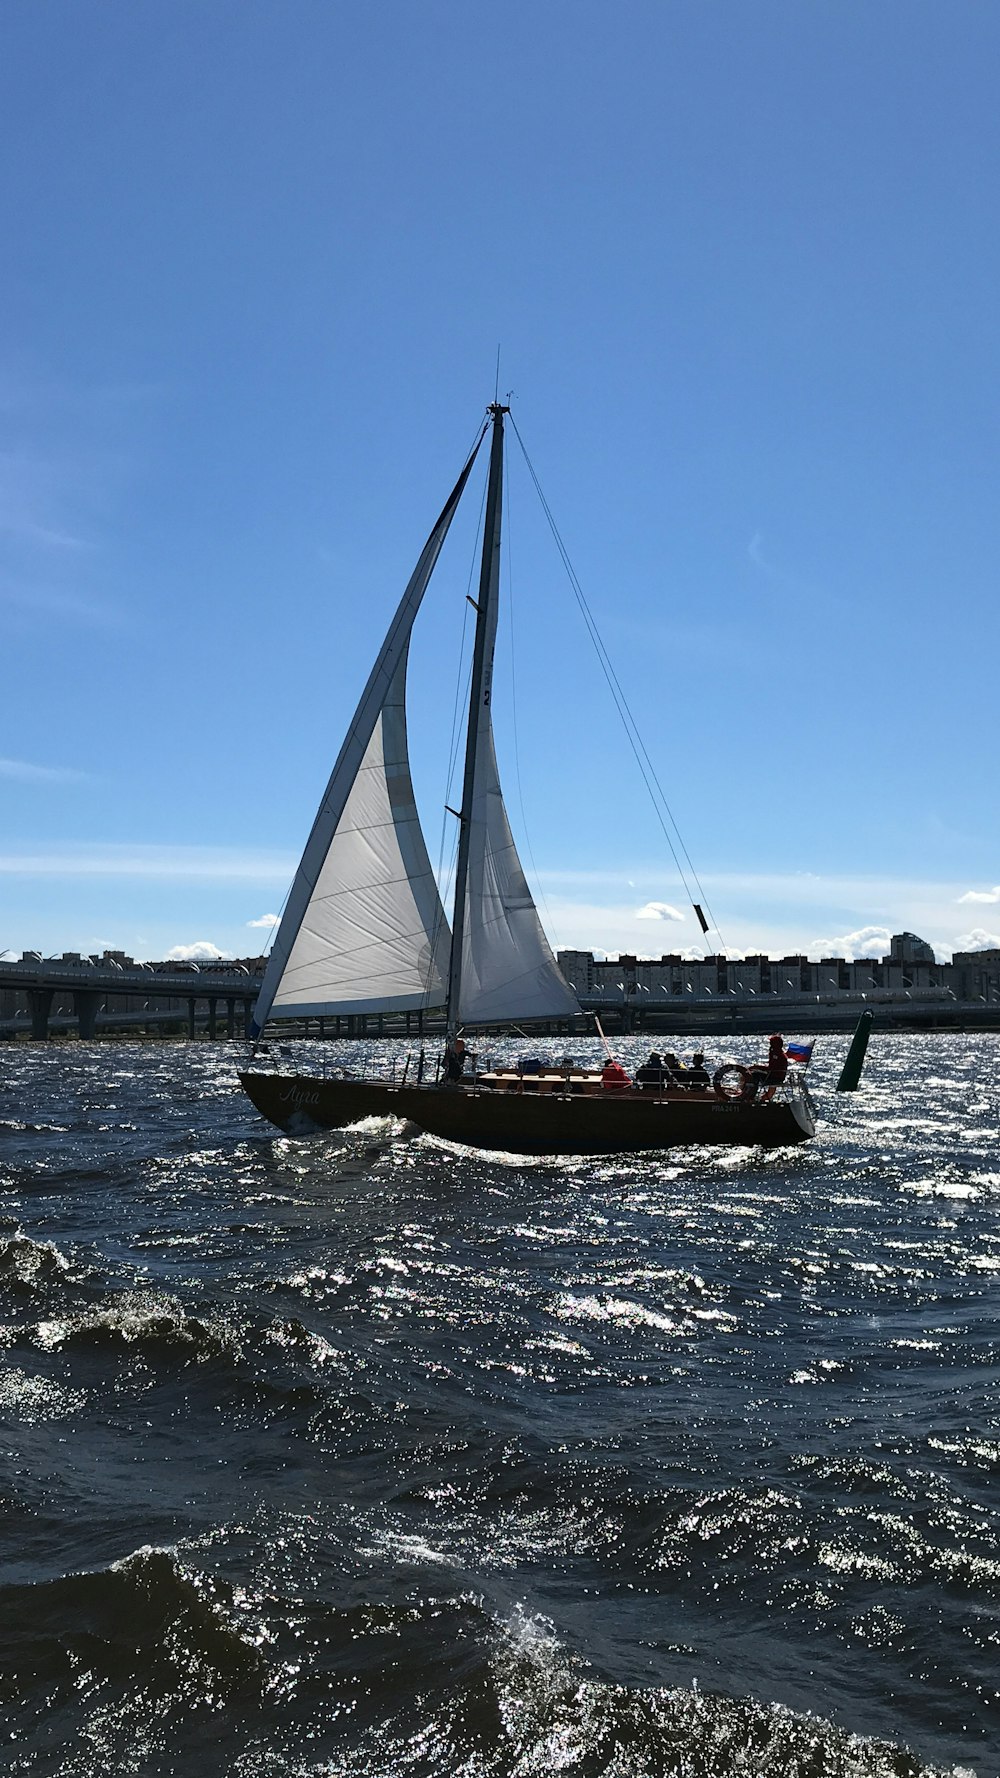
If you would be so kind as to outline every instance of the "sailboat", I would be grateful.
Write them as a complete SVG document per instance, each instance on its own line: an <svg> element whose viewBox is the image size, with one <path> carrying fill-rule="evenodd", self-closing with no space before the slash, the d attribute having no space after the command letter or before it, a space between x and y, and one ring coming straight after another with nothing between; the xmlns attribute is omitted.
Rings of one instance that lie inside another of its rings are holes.
<svg viewBox="0 0 1000 1778"><path fill-rule="evenodd" d="M492 724L493 661L498 619L505 419L510 407L495 401L412 573L346 734L307 842L275 936L251 1027L255 1050L238 1078L263 1116L285 1131L342 1127L372 1116L396 1116L435 1136L482 1148L529 1154L591 1154L653 1150L688 1144L792 1145L815 1134L807 1097L795 1078L772 1099L727 1089L690 1092L673 1082L644 1092L595 1070L566 1064L550 1070L492 1070L465 1075L454 1063L470 1030L571 1018L582 1010L552 955L519 860L500 787ZM407 661L413 625L481 445L491 439L475 631L461 807L452 917L449 925L418 818L409 763L406 712ZM268 1018L301 1019L358 1014L401 1014L445 1006L448 1068L443 1078L376 1078L292 1073L258 1065L256 1046Z"/></svg>

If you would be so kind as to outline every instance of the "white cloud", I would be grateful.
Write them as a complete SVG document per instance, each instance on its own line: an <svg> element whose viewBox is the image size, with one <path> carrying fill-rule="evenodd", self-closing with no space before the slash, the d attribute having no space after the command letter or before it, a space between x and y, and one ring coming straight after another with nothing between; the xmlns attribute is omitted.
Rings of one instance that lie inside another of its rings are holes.
<svg viewBox="0 0 1000 1778"><path fill-rule="evenodd" d="M670 904L660 901L650 901L636 911L635 918L640 919L676 921L684 921L685 915Z"/></svg>
<svg viewBox="0 0 1000 1778"><path fill-rule="evenodd" d="M956 903L963 892L962 881L924 881L902 878L823 876L803 871L791 873L703 874L702 881L719 920L722 936L715 930L690 953L693 957L711 949L735 957L761 952L772 957L802 953L814 959L839 955L849 960L878 959L889 953L892 934L910 930L930 942L939 961L948 961L954 949L992 948L997 941L986 931L957 933ZM545 889L545 925L555 946L612 954L682 950L686 934L665 932L652 913L642 914L650 923L637 929L637 904L628 892L630 880L653 899L675 887L653 866L629 872L549 870L540 873ZM968 918L979 912L974 903L964 909Z"/></svg>
<svg viewBox="0 0 1000 1778"><path fill-rule="evenodd" d="M988 932L981 928L977 928L966 934L958 937L955 941L954 949L958 951L975 951L1000 948L1000 936Z"/></svg>
<svg viewBox="0 0 1000 1778"><path fill-rule="evenodd" d="M806 948L807 954L814 957L842 957L848 960L877 959L889 953L891 936L888 928L880 926L865 926L856 931L839 937L814 939Z"/></svg>
<svg viewBox="0 0 1000 1778"><path fill-rule="evenodd" d="M248 927L252 928L271 929L278 926L280 922L280 917L272 913L267 913L256 919L251 920L246 923Z"/></svg>
<svg viewBox="0 0 1000 1778"><path fill-rule="evenodd" d="M24 761L8 758L0 758L0 779L5 779L29 783L54 783L77 782L87 775L73 768L43 766Z"/></svg>
<svg viewBox="0 0 1000 1778"><path fill-rule="evenodd" d="M968 891L957 898L959 903L970 903L993 904L1000 902L1000 885L988 891Z"/></svg>
<svg viewBox="0 0 1000 1778"><path fill-rule="evenodd" d="M216 961L231 958L231 953L225 952L210 941L202 940L189 945L176 945L166 952L166 959L180 961Z"/></svg>

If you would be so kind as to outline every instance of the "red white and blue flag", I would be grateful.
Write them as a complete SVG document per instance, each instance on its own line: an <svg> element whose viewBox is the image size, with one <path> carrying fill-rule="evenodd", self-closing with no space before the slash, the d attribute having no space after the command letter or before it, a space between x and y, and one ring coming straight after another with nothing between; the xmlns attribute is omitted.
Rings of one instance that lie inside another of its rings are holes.
<svg viewBox="0 0 1000 1778"><path fill-rule="evenodd" d="M786 1055L789 1061L797 1063L803 1067L807 1067L810 1061L815 1042L803 1043L791 1042L786 1047Z"/></svg>

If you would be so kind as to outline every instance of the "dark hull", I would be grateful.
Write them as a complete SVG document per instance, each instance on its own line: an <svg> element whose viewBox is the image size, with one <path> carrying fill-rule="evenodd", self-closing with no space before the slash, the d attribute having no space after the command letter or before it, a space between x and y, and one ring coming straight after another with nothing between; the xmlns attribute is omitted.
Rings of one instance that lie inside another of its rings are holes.
<svg viewBox="0 0 1000 1778"><path fill-rule="evenodd" d="M705 1145L781 1147L806 1141L816 1132L805 1101L750 1104L703 1095L659 1099L652 1095L601 1096L497 1092L487 1089L399 1086L384 1082L246 1073L239 1076L243 1089L260 1112L279 1128L293 1134L316 1128L339 1128L372 1116L391 1116L411 1121L425 1132L471 1146L525 1154L598 1154L661 1150L676 1146Z"/></svg>

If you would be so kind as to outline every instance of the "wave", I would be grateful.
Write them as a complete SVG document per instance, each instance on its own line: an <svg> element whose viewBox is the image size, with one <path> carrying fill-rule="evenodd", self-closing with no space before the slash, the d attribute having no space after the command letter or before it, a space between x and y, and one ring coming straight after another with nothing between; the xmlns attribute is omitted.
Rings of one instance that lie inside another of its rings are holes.
<svg viewBox="0 0 1000 1778"><path fill-rule="evenodd" d="M347 1368L343 1353L323 1336L307 1327L297 1318L271 1321L256 1327L229 1319L221 1310L196 1315L170 1294L149 1290L126 1290L112 1297L102 1296L101 1302L50 1316L31 1325L5 1330L7 1344L32 1345L45 1351L121 1350L152 1360L179 1359L184 1366L220 1361L232 1367L246 1363L252 1388L264 1395L301 1395L303 1388L320 1400L312 1386L317 1377ZM287 1378L270 1375L273 1365L291 1367L295 1374ZM308 1373L305 1385L299 1372L303 1369Z"/></svg>
<svg viewBox="0 0 1000 1778"><path fill-rule="evenodd" d="M232 1593L221 1584L185 1568L174 1551L144 1547L103 1570L66 1575L40 1583L0 1587L0 1665L9 1693L27 1697L34 1690L63 1686L82 1691L81 1676L86 1675L88 1691L111 1679L116 1686L154 1683L168 1686L178 1675L197 1676L206 1690L228 1690L261 1680L263 1665L259 1650L241 1634L232 1614Z"/></svg>
<svg viewBox="0 0 1000 1778"><path fill-rule="evenodd" d="M6 1287L19 1293L33 1294L70 1275L70 1263L53 1243L33 1240L18 1229L15 1233L0 1241L0 1288Z"/></svg>
<svg viewBox="0 0 1000 1778"><path fill-rule="evenodd" d="M703 1692L697 1687L640 1689L598 1681L561 1645L549 1621L516 1609L505 1626L491 1663L506 1760L496 1762L493 1770L531 1774L574 1769L609 1777L657 1773L684 1778L803 1778L929 1778L941 1768L928 1768L904 1748L844 1731L830 1723L775 1705Z"/></svg>
<svg viewBox="0 0 1000 1778"><path fill-rule="evenodd" d="M201 1318L186 1311L176 1299L159 1292L139 1290L124 1292L98 1305L76 1310L38 1322L29 1332L20 1336L47 1351L87 1347L136 1348L148 1356L179 1351L187 1358L234 1356L240 1347L233 1328L218 1317Z"/></svg>
<svg viewBox="0 0 1000 1778"><path fill-rule="evenodd" d="M288 1765L294 1771L336 1770L344 1778L454 1778L550 1778L551 1773L579 1773L584 1778L836 1778L976 1778L971 1769L930 1767L907 1749L774 1704L702 1691L696 1679L689 1687L639 1687L605 1681L561 1642L551 1621L517 1604L502 1621L490 1615L481 1602L467 1597L459 1601L428 1600L417 1610L363 1617L352 1625L361 1698L336 1744L336 1766ZM378 1669L365 1671L365 1655L381 1653ZM377 1649L388 1637L392 1653Z"/></svg>
<svg viewBox="0 0 1000 1778"><path fill-rule="evenodd" d="M199 1771L211 1745L215 1767L247 1774L332 1772L347 1778L439 1778L546 1778L555 1771L600 1778L934 1778L947 1776L906 1749L773 1704L702 1691L699 1685L644 1687L606 1681L563 1644L550 1621L518 1604L498 1616L477 1596L415 1598L334 1608L319 1599L281 1599L270 1589L251 1598L191 1568L176 1550L143 1548L103 1570L0 1591L0 1667L19 1706L11 1719L23 1771L83 1775L97 1769ZM42 1721L59 1726L60 1759L45 1767L36 1757L52 1740ZM976 1778L968 1769L951 1767L947 1778Z"/></svg>

